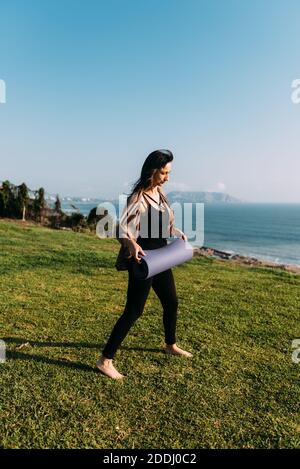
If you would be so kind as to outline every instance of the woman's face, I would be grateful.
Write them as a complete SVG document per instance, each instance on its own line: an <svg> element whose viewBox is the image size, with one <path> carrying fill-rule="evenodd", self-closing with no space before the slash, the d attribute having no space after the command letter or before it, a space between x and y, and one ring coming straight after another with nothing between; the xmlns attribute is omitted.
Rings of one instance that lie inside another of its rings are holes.
<svg viewBox="0 0 300 469"><path fill-rule="evenodd" d="M171 162L169 162L163 167L157 170L154 177L153 181L154 185L155 186L159 185L160 186L169 180L169 174L171 171Z"/></svg>

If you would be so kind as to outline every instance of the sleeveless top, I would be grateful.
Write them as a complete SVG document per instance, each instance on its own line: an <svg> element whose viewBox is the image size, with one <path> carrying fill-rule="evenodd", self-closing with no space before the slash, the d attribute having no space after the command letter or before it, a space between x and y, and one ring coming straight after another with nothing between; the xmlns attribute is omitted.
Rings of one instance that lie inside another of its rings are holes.
<svg viewBox="0 0 300 469"><path fill-rule="evenodd" d="M130 261L132 257L129 250L128 243L128 237L132 238L139 243L142 248L149 249L154 249L168 244L166 238L174 236L178 237L182 236L183 232L175 226L175 222L174 213L170 206L166 197L158 186L158 191L163 202L163 209L167 211L167 215L163 213L160 215L163 229L165 224L163 222L165 218L169 218L169 227L162 231L166 231L165 235L163 232L161 238L148 237L146 240L144 234L139 232L139 228L141 227L140 218L143 217L148 210L147 194L143 195L142 191L135 199L128 201L127 202L116 228L116 238L121 245L116 259L115 266L118 271L124 270L128 270ZM149 209L157 214L160 211L151 206ZM144 208L140 210L140 204Z"/></svg>
<svg viewBox="0 0 300 469"><path fill-rule="evenodd" d="M137 239L137 243L144 249L156 249L167 245L167 238L171 235L168 233L169 219L169 215L167 210L160 208L155 208L146 198L148 207L146 212L143 214L141 214L140 223L140 233ZM157 202L149 195L144 192L144 195L149 198L157 204ZM159 194L159 202L158 204L161 208L162 199Z"/></svg>

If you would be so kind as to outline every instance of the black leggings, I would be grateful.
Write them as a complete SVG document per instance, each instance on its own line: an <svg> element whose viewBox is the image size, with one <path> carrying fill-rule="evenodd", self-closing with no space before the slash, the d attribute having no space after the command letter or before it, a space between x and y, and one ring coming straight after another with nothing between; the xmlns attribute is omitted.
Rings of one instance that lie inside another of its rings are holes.
<svg viewBox="0 0 300 469"><path fill-rule="evenodd" d="M162 305L163 309L163 322L165 334L165 343L170 345L176 342L175 336L177 315L178 301L172 270L170 269L158 274L147 280L139 280L134 277L132 268L134 260L131 260L128 272L129 276L128 281L127 300L125 310L116 323L106 345L103 350L103 356L110 359L113 358L119 346L136 320L141 316L151 287L152 286Z"/></svg>

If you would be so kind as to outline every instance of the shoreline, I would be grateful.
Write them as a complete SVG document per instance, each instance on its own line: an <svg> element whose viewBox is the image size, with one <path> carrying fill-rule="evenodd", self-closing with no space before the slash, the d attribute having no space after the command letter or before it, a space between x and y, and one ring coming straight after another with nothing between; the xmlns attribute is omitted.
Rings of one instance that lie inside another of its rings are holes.
<svg viewBox="0 0 300 469"><path fill-rule="evenodd" d="M234 254L211 247L205 246L200 247L198 246L193 246L193 252L194 256L211 257L215 259L229 261L238 265L247 265L251 267L263 267L284 270L284 271L300 275L300 266L296 265L282 263L278 263L271 261L266 260L258 259L254 257L238 254ZM44 227L52 229L40 223L29 220L24 221L17 219L13 219L2 217L0 217L0 220L11 222L23 226L35 226ZM62 230L72 230L72 228L59 228Z"/></svg>
<svg viewBox="0 0 300 469"><path fill-rule="evenodd" d="M263 267L279 269L284 270L291 273L300 274L300 266L275 262L266 260L258 259L254 257L237 254L232 254L228 252L217 249L211 247L203 246L202 247L194 246L194 256L212 257L216 259L223 260L227 260L239 265L247 265L251 267Z"/></svg>

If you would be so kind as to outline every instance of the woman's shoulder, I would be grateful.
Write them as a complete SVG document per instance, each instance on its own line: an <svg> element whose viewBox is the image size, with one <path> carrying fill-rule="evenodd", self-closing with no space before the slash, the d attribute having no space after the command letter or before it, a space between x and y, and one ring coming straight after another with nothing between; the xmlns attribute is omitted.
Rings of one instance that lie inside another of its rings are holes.
<svg viewBox="0 0 300 469"><path fill-rule="evenodd" d="M141 191L137 191L139 192L130 193L132 194L128 195L127 200L128 205L130 202L130 204L132 203L136 203L140 200L142 195Z"/></svg>
<svg viewBox="0 0 300 469"><path fill-rule="evenodd" d="M166 202L169 206L169 203L167 197L165 193L161 187L158 187L158 192L159 192L161 196L165 203Z"/></svg>
<svg viewBox="0 0 300 469"><path fill-rule="evenodd" d="M127 206L132 205L136 205L139 207L147 206L143 193L143 191L139 191L129 195L127 199Z"/></svg>

